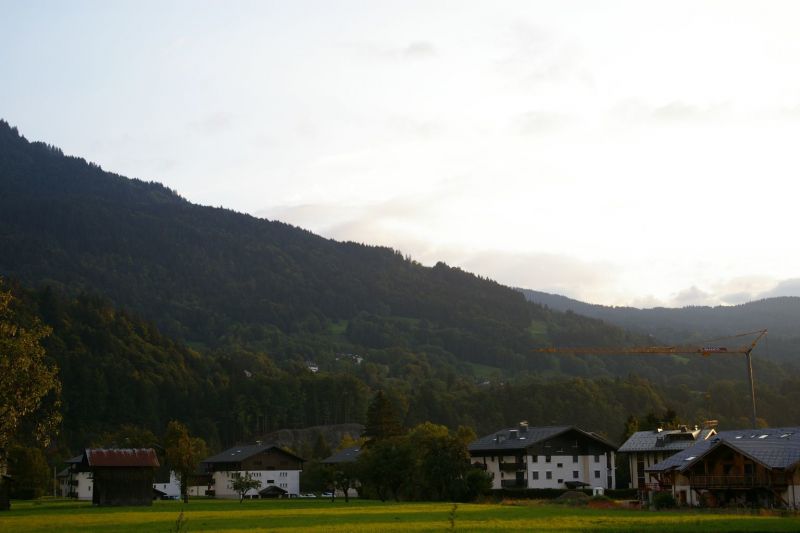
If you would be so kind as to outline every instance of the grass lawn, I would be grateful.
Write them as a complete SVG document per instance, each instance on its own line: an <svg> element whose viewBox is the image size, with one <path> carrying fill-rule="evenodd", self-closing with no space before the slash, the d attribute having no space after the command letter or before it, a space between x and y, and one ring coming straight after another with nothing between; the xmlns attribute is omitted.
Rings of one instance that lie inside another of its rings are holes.
<svg viewBox="0 0 800 533"><path fill-rule="evenodd" d="M286 531L307 532L446 531L453 525L456 531L628 531L677 532L800 531L800 516L756 515L745 513L698 511L669 511L659 512L619 509L594 509L521 501L519 505L497 504L459 504L453 514L453 503L384 503L371 501L331 502L327 500L265 500L239 501L198 499L185 506L175 501L155 502L152 507L95 508L84 502L14 502L10 512L0 512L0 532L65 531L175 531L176 522L183 508L185 521L183 531Z"/></svg>

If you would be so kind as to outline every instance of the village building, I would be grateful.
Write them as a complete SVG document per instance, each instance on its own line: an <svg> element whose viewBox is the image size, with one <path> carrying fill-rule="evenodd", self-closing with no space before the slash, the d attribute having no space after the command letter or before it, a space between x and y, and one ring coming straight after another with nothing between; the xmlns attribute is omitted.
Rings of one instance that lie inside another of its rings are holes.
<svg viewBox="0 0 800 533"><path fill-rule="evenodd" d="M623 443L616 452L627 455L630 469L631 487L638 490L641 496L645 497L649 490L658 484L653 474L646 473L647 468L661 462L678 452L692 446L697 442L706 440L715 435L715 429L708 427L701 429L697 426L692 427L682 426L677 429L659 429L635 432Z"/></svg>
<svg viewBox="0 0 800 533"><path fill-rule="evenodd" d="M154 472L160 466L154 449L145 449L85 449L78 462L71 462L72 480L76 481L85 480L91 481L83 486L68 484L67 487L74 487L75 497L86 500L86 494L90 492L92 502L96 505L152 505ZM85 492L80 491L85 487Z"/></svg>
<svg viewBox="0 0 800 533"><path fill-rule="evenodd" d="M213 495L220 498L239 498L238 493L231 487L235 476L248 474L260 482L259 487L248 492L245 496L249 498L287 496L296 496L299 492L299 477L302 470L303 459L283 449L271 444L247 445L235 446L202 461L211 479Z"/></svg>
<svg viewBox="0 0 800 533"><path fill-rule="evenodd" d="M800 427L720 431L709 439L698 441L692 446L645 470L654 475L658 484L654 489L671 493L680 504L711 507L737 505L792 508L797 510L800 506Z"/></svg>
<svg viewBox="0 0 800 533"><path fill-rule="evenodd" d="M500 430L470 443L468 447L473 465L483 469L493 476L492 489L559 489L589 487L605 490L615 488L615 446L601 436L570 426L529 427L526 422L521 422L517 427Z"/></svg>
<svg viewBox="0 0 800 533"><path fill-rule="evenodd" d="M65 498L73 498L81 500L92 500L92 493L93 485L92 474L89 469L81 469L79 465L82 463L83 455L79 455L64 461L68 465L56 475L61 496Z"/></svg>
<svg viewBox="0 0 800 533"><path fill-rule="evenodd" d="M342 449L336 452L327 458L321 461L323 464L327 465L335 471L339 471L341 476L342 474L350 476L353 475L353 466L357 460L362 450L362 446L353 446ZM356 478L350 479L351 485L347 490L346 496L343 491L337 488L334 492L336 497L344 497L353 498L358 497L358 488L361 484Z"/></svg>

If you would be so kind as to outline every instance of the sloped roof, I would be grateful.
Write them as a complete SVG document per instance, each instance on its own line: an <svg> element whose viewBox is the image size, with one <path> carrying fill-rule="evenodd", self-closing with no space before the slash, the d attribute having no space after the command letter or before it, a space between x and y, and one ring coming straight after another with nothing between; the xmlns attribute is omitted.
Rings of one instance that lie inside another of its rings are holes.
<svg viewBox="0 0 800 533"><path fill-rule="evenodd" d="M614 445L599 435L585 431L573 426L545 426L541 427L529 427L523 431L518 427L506 428L480 438L469 444L468 448L469 452L486 451L500 451L523 450L542 441L547 440L571 431L575 431L588 438L596 441L605 447L616 449Z"/></svg>
<svg viewBox="0 0 800 533"><path fill-rule="evenodd" d="M151 467L155 468L159 467L159 462L155 451L151 448L129 448L127 449L86 449L84 455L87 464L92 467Z"/></svg>
<svg viewBox="0 0 800 533"><path fill-rule="evenodd" d="M791 467L800 462L800 427L787 427L785 428L769 428L723 431L707 440L699 442L661 462L646 469L653 472L674 470L683 471L687 469L712 450L720 446L727 446L770 469L783 469Z"/></svg>
<svg viewBox="0 0 800 533"><path fill-rule="evenodd" d="M282 453L299 461L304 461L303 459L279 447L272 444L255 444L253 445L245 445L235 446L208 458L204 459L201 463L236 463L268 450L274 449Z"/></svg>
<svg viewBox="0 0 800 533"><path fill-rule="evenodd" d="M635 433L624 442L617 452L623 453L640 452L675 451L686 449L694 444L698 441L705 440L716 432L712 429L699 429L694 431L668 430L656 431L658 430L640 431Z"/></svg>
<svg viewBox="0 0 800 533"><path fill-rule="evenodd" d="M261 496L279 495L283 495L288 492L282 488L275 485L269 485L261 490L257 493Z"/></svg>
<svg viewBox="0 0 800 533"><path fill-rule="evenodd" d="M353 462L357 460L361 450L360 445L346 448L335 453L321 462L325 464L333 464Z"/></svg>

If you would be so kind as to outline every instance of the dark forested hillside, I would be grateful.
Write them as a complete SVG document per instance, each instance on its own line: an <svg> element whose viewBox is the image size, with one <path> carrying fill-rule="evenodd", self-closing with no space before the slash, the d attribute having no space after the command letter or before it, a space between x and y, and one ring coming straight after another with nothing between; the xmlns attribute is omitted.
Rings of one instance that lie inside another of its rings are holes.
<svg viewBox="0 0 800 533"><path fill-rule="evenodd" d="M671 407L689 422L708 417L738 425L748 415L743 366L720 359L666 357L659 360L543 354L534 349L544 345L623 345L643 342L645 338L599 320L529 302L517 291L444 264L425 267L391 249L332 241L295 227L226 210L192 204L160 184L124 178L41 143L30 143L0 120L0 274L13 284L26 314L37 316L54 330L44 346L62 370L64 424L61 443L73 450L96 441L104 433L129 424L160 434L169 420L181 420L215 447L248 440L276 429L365 422L365 409L374 390L384 390L410 427L425 420L448 425L467 424L482 434L526 418L533 424L577 424L615 436L630 414L642 416ZM797 369L756 360L762 417L772 423L797 424Z"/></svg>
<svg viewBox="0 0 800 533"><path fill-rule="evenodd" d="M521 290L528 300L562 312L570 311L607 322L641 334L651 335L668 343L689 343L762 329L769 329L769 343L759 347L758 353L764 357L797 362L800 358L800 297L779 297L760 300L733 306L695 306L679 308L659 308L641 309L630 307L612 307L585 303L561 296L530 290Z"/></svg>
<svg viewBox="0 0 800 533"><path fill-rule="evenodd" d="M32 286L47 284L72 292L91 291L156 322L167 336L211 349L235 343L262 348L280 360L304 360L335 351L337 340L352 346L380 348L433 346L462 360L502 367L522 365L532 346L545 340L530 333L532 321L552 323L551 336L569 335L585 343L626 342L623 331L584 319L563 320L526 300L516 291L443 264L428 269L390 249L331 241L283 223L259 219L224 209L193 205L162 185L123 178L41 143L30 143L5 123L0 123L0 258L0 274Z"/></svg>

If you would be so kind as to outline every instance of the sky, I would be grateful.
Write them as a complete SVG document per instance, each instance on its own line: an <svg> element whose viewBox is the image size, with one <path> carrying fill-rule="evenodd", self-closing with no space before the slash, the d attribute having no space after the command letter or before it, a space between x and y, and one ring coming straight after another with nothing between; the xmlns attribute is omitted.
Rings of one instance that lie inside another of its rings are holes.
<svg viewBox="0 0 800 533"><path fill-rule="evenodd" d="M797 36L800 2L396 1L93 1L0 0L0 115L30 140L41 140L123 175L161 182L195 203L224 207L301 226L327 237L392 247L428 266L440 260L505 284L561 294L593 303L640 306L729 305L769 296L800 295L800 251L796 237L800 167L800 40Z"/></svg>

